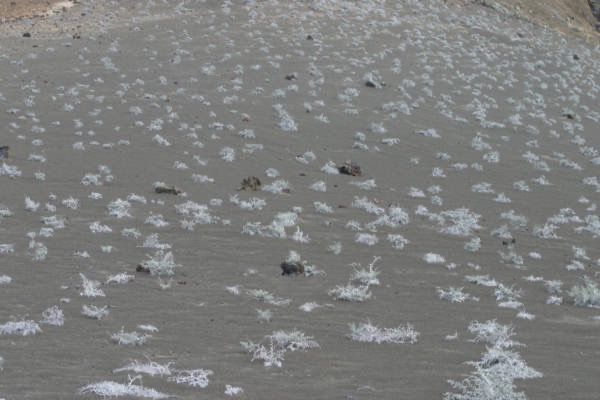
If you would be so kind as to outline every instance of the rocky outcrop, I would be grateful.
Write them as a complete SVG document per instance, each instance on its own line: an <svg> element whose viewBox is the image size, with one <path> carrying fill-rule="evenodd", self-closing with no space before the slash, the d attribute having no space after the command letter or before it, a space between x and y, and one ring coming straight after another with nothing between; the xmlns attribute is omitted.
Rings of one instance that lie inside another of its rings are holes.
<svg viewBox="0 0 600 400"><path fill-rule="evenodd" d="M472 3L482 5L493 9L502 14L508 15L529 21L544 27L570 35L578 35L596 41L597 35L600 31L600 0L465 0Z"/></svg>
<svg viewBox="0 0 600 400"><path fill-rule="evenodd" d="M592 13L596 20L596 31L600 32L600 0L588 0Z"/></svg>

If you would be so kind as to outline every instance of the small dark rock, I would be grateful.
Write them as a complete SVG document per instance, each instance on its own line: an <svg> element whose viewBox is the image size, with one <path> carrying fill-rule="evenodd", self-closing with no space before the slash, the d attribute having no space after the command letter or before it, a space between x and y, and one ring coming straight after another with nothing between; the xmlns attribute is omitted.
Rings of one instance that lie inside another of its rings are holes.
<svg viewBox="0 0 600 400"><path fill-rule="evenodd" d="M304 273L304 264L301 262L293 262L285 261L280 264L280 266L282 270L282 275L292 275L292 274L296 275Z"/></svg>
<svg viewBox="0 0 600 400"><path fill-rule="evenodd" d="M354 176L361 176L362 174L361 167L357 164L351 161L346 161L342 166L338 167L338 172L339 170L340 174L344 174Z"/></svg>
<svg viewBox="0 0 600 400"><path fill-rule="evenodd" d="M254 176L250 176L243 179L240 186L238 190L252 191L256 191L261 190L261 183L260 179Z"/></svg>
<svg viewBox="0 0 600 400"><path fill-rule="evenodd" d="M314 40L313 36L309 34L308 36L307 34L306 40L312 41L313 40Z"/></svg>
<svg viewBox="0 0 600 400"><path fill-rule="evenodd" d="M285 79L288 80L297 80L297 74L295 73L291 73L293 74L289 74L285 76Z"/></svg>
<svg viewBox="0 0 600 400"><path fill-rule="evenodd" d="M10 147L8 146L0 146L0 159L9 159L10 155Z"/></svg>
<svg viewBox="0 0 600 400"><path fill-rule="evenodd" d="M136 272L140 272L149 274L150 272L150 271L146 266L145 268L142 264L138 264L136 268Z"/></svg>
<svg viewBox="0 0 600 400"><path fill-rule="evenodd" d="M516 243L516 239L513 238L509 240L507 239L503 240L502 243L505 246L511 246L515 244Z"/></svg>
<svg viewBox="0 0 600 400"><path fill-rule="evenodd" d="M158 194L164 193L176 195L178 195L182 193L181 189L175 186L171 185L161 185L163 184L155 186L154 191L155 189L155 193L160 193Z"/></svg>
<svg viewBox="0 0 600 400"><path fill-rule="evenodd" d="M574 119L574 115L571 113L566 113L562 114L562 116L570 120L573 120Z"/></svg>
<svg viewBox="0 0 600 400"><path fill-rule="evenodd" d="M31 37L31 33L27 32L24 32L22 36L26 38L30 38Z"/></svg>

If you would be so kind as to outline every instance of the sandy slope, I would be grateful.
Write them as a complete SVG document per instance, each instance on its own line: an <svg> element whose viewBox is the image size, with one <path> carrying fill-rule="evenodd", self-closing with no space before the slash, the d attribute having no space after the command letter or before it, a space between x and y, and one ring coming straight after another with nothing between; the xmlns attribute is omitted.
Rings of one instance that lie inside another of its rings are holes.
<svg viewBox="0 0 600 400"><path fill-rule="evenodd" d="M37 0L26 0L18 1L10 0L0 1L0 18L3 22L26 18L45 17L63 12L72 7L75 2L70 0L66 1L54 0L50 1L46 0L41 1Z"/></svg>
<svg viewBox="0 0 600 400"><path fill-rule="evenodd" d="M597 280L600 255L591 222L597 214L598 172L598 49L485 8L447 7L441 2L387 2L384 8L351 7L341 2L247 2L242 6L184 0L179 8L124 1L109 14L95 1L73 8L62 16L82 36L74 38L70 27L25 38L7 35L0 40L0 101L1 145L11 145L12 155L5 163L19 171L19 176L0 175L0 206L13 214L0 219L0 244L15 245L0 255L0 274L13 278L0 286L0 322L42 319L42 312L56 304L64 313L64 326L43 325L36 336L0 335L0 396L7 399L94 398L77 392L83 386L107 380L126 384L128 372L112 372L132 361L172 364L173 370L212 369L208 388L196 388L168 381L168 377L142 375L141 384L182 399L225 398L226 384L242 387L246 399L438 399L453 390L446 380L464 380L487 347L474 342L468 324L491 320L514 325L515 339L527 346L512 348L544 377L514 382L530 398L596 399L599 325L597 308L577 307L567 292L586 275ZM240 341L259 341L274 331L295 329L314 337L320 348L286 353L282 368L266 368L242 348ZM378 256L381 286L371 286L372 298L364 302L337 301L327 293ZM177 264L170 289L162 289L157 278L135 272L136 266L157 250L141 246L152 233L171 248ZM413 326L420 334L415 344L360 343L349 339L349 324L369 321L381 327ZM278 214L295 210L298 219L282 239L241 233L252 222L268 226ZM478 225L461 237L442 232L450 224L442 214L464 207L479 215ZM502 307L492 287L465 282L472 275L485 275L520 293L518 308ZM279 266L293 249L325 275L281 277ZM237 192L241 179L254 174L266 185L282 179L289 183L289 192ZM145 323L158 329L143 346L120 346L109 339L120 330L141 332ZM323 173L327 161L338 164L352 159L362 167L362 177ZM498 253L508 251L497 231L506 223L522 262L507 262ZM457 303L441 300L436 289L460 288L478 299ZM284 307L260 302L248 294L253 289L263 289L291 302ZM409 215L408 224L374 223L394 205ZM101 282L105 297L82 297L82 275ZM202 206L212 219L178 213L176 207L190 200ZM562 280L562 305L546 304L550 295L543 283ZM109 306L107 318L95 321L81 315L83 305ZM186 196L157 195L151 187L158 181L180 186ZM129 198L131 217L108 215L109 203ZM42 217L64 217L66 227L49 232ZM386 85L378 89L364 86L366 73L379 74ZM248 210L235 203L254 198L267 202L263 209ZM104 283L119 272L134 276L127 284ZM557 238L541 238L536 229L553 224ZM409 241L404 249L394 248L389 235L401 235ZM422 257L433 252L446 258L443 264L428 264ZM527 219L521 226L502 217L509 210ZM359 233L374 235L378 242L370 246L356 240ZM158 228L146 220L160 214L170 225ZM272 311L272 322L259 322L256 309ZM356 206L362 198L374 208L380 207L379 216ZM307 301L325 305L308 313L298 308ZM113 231L95 234L89 227L97 221ZM285 131L285 112L297 124L297 131ZM466 251L465 243L480 238L480 250ZM308 244L292 239L298 229L310 237ZM25 197L40 203L38 210L25 210ZM90 173L101 185L84 185L81 180ZM318 212L315 201L330 205L331 213ZM35 248L47 248L47 256L35 261ZM139 230L140 238L123 236L123 229ZM324 193L310 188L318 180L327 184ZM228 147L236 152L230 163L222 155ZM371 178L376 185L368 191L359 187ZM516 316L521 310L534 315L533 321ZM329 248L337 242L343 247L337 256ZM68 207L70 198L80 200L75 210ZM181 222L197 219L192 231ZM267 175L269 167L278 170L279 178ZM426 136L433 128L440 138ZM511 202L500 202L502 192Z"/></svg>
<svg viewBox="0 0 600 400"><path fill-rule="evenodd" d="M577 35L585 37L589 40L596 42L598 39L598 33L596 26L598 22L592 13L588 0L557 0L535 1L507 0L482 0L477 2L485 4L507 14L514 15L520 18L537 23L541 26L564 33L568 35Z"/></svg>
<svg viewBox="0 0 600 400"><path fill-rule="evenodd" d="M547 0L543 1L533 0L526 1L514 0L445 0L446 4L463 6L470 4L489 6L500 12L527 20L548 28L570 35L578 35L593 41L597 40L596 18L592 14L588 0ZM83 2L68 0L21 0L17 1L9 0L1 0L0 5L0 20L5 23L13 23L20 20L33 18L40 19L39 24L44 25L44 20L50 16L59 16L75 5L90 4L110 10L111 2ZM113 3L113 7L119 7L118 3Z"/></svg>

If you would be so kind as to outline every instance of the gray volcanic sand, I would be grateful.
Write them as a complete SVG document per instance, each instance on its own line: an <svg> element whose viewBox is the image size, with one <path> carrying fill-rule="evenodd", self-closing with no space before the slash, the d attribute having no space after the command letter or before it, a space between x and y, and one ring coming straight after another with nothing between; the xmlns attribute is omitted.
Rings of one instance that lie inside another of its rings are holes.
<svg viewBox="0 0 600 400"><path fill-rule="evenodd" d="M0 286L0 322L42 319L42 312L55 304L64 312L64 326L43 325L36 335L0 334L0 396L9 399L58 399L96 397L78 392L83 386L107 380L125 384L135 372L112 372L132 361L166 363L179 370L212 369L207 388L191 387L146 374L134 383L180 398L225 398L225 384L243 388L242 399L441 399L446 392L459 392L446 381L466 379L486 349L486 343L475 343L468 327L472 321L512 324L519 346L511 348L544 377L514 381L529 399L596 399L598 391L599 309L577 306L567 292L585 276L597 281L600 259L596 206L600 184L595 179L599 170L599 50L595 47L474 6L447 6L438 1L338 2L256 2L182 1L174 8L146 2L82 2L52 21L31 22L5 29L0 44L0 145L10 145L12 154L0 172L0 208L13 214L0 219L0 244L15 245L0 255L0 272L13 280ZM315 338L320 348L285 353L282 367L266 368L240 345L241 341L259 342L275 331L295 329ZM358 262L365 268L377 255L381 286L371 286L372 298L362 302L336 301L327 292L348 282ZM157 278L134 270L156 250L141 246L152 232L168 245L177 264L170 289L162 289ZM414 344L364 343L351 340L349 324L367 322L385 329L411 324L420 335ZM285 239L241 233L248 222L268 226L278 213L291 211L299 206L297 226L287 227ZM438 213L465 207L480 216L477 227L461 237L439 231L451 224ZM518 309L498 306L493 288L464 281L470 275L483 275L522 292ZM362 197L378 207L398 206L408 213L411 222L397 226L371 223L379 218L354 205ZM281 277L279 265L292 249L326 275ZM175 206L190 201L207 206L213 222L185 230ZM103 283L104 297L83 297L81 275L103 282L119 272L136 276L128 284ZM281 178L290 184L289 193L236 191L243 177L254 175L266 185ZM140 324L152 324L159 330L142 346L117 345L109 338L120 330L143 333ZM508 251L494 231L505 224L516 241L515 250L522 262L505 262L498 253ZM148 202L131 201L130 217L109 216L107 204L134 193ZM362 166L362 177L323 173L328 160L340 165L348 159ZM454 287L480 299L456 303L439 299L436 289ZM291 301L284 307L261 303L246 292L259 288ZM43 216L64 216L67 225L47 237L39 236ZM562 280L562 305L547 304L546 280ZM85 305L109 306L110 315L99 321L80 314ZM229 199L236 194L241 201L256 197L267 202L263 209L244 210ZM379 239L376 244L358 243L348 220ZM154 182L176 185L186 193L182 196L153 193ZM297 125L297 131L286 131L275 105L280 105ZM528 219L524 226L514 226L500 215L511 210ZM34 260L30 234L48 250L43 260ZM556 238L543 238L533 233L544 224L553 224ZM387 234L400 234L409 241L403 250L394 248ZM160 228L144 222L151 214L160 214L170 225ZM586 250L581 269L566 268L577 259L572 246ZM382 88L364 86L367 73L381 75ZM112 228L112 233L93 233L89 227L95 220ZM429 264L422 258L429 252L445 257L443 264ZM261 324L256 309L271 309L272 321ZM482 241L479 251L465 251L464 244L477 237ZM298 307L307 302L333 305L304 312ZM233 162L224 161L219 152L228 147L236 150ZM100 186L81 184L85 174L98 175ZM307 244L291 239L298 228L311 239ZM352 184L370 179L377 185L369 191ZM80 200L77 209L66 208L62 201L71 197ZM25 210L25 197L41 204L36 211ZM317 180L327 183L325 193L308 188ZM327 203L333 212L319 213L313 202ZM490 183L490 193L474 192L472 186ZM129 227L142 233L138 239L120 234ZM337 256L328 247L338 241L343 247ZM5 165L15 167L21 174L10 178ZM516 317L522 309L536 317L531 320ZM515 190L517 181L525 181L530 191ZM435 128L438 139L417 133ZM194 174L209 177L213 182L197 183ZM278 179L266 176L269 167L279 171ZM424 197L410 196L411 188L422 189ZM255 138L239 135L245 128L253 131ZM512 202L494 201L501 192ZM225 288L239 285L238 296ZM429 214L415 213L423 205ZM540 185L542 175L551 185Z"/></svg>

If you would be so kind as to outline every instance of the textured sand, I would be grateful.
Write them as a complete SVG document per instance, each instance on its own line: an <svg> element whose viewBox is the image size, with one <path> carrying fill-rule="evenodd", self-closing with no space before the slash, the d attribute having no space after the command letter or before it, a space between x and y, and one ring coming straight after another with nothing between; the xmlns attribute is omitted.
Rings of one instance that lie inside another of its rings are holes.
<svg viewBox="0 0 600 400"><path fill-rule="evenodd" d="M139 2L83 2L50 20L4 25L0 48L0 144L12 147L11 159L2 161L22 172L18 177L0 176L0 203L14 214L0 219L0 244L14 244L14 252L0 253L0 272L13 280L0 286L0 323L21 319L40 321L42 311L56 304L65 314L64 326L41 325L43 332L32 336L0 335L0 399L94 398L77 392L82 386L106 380L127 384L127 372L112 373L132 360L170 363L177 369L212 369L209 386L202 389L169 382L166 377L142 375L143 385L183 399L224 398L225 385L240 386L246 399L439 399L453 388L446 381L465 379L486 348L466 329L471 321L493 320L516 327L514 339L526 345L515 349L543 378L514 381L529 399L596 399L599 326L598 309L575 306L567 291L585 275L598 280L598 238L586 231L576 234L586 216L597 216L598 185L583 183L584 178L599 175L592 149L600 148L597 132L599 49L484 8L426 2L389 2L377 8L318 2L247 2L228 6L216 1L185 2L176 8ZM274 331L294 329L314 337L321 348L286 353L282 368L266 368L241 348L240 341L259 341ZM154 249L140 247L152 232L170 246L177 263L171 289L162 290L157 279L134 270ZM359 304L334 300L327 291L347 283L356 262L365 267L377 256L381 285L372 287L373 298ZM347 338L349 324L369 321L383 328L411 323L420 334L416 344L358 343ZM436 221L414 213L420 204L434 213L466 207L481 216L478 229L463 237L442 234ZM287 238L265 238L240 233L247 222L270 223L277 214L300 206L298 227L310 238L309 244L291 240L297 227L287 227ZM410 223L399 227L379 226L372 233L366 225L378 217L351 205L357 196L379 206L398 205L410 215ZM507 249L491 232L507 222L499 215L511 209L529 219L524 227L509 227L524 265L504 263L498 253ZM522 291L520 309L499 307L492 288L465 282L465 275L485 275ZM291 186L289 193L237 192L241 179L253 174L269 185L266 169L274 167ZM216 222L182 230L175 206L189 200L207 205ZM278 266L292 249L327 275L282 277ZM102 284L106 297L82 298L80 273L99 282L123 271L136 277L127 284ZM121 346L109 340L119 330L142 332L139 324L151 324L159 328L143 346ZM541 239L531 232L567 207L581 219L557 225L557 239ZM108 216L107 204L134 193L147 199L145 204L131 200L131 218ZM364 176L328 175L320 170L329 160L339 165L349 159L360 164ZM544 282L523 279L531 276L563 281L563 305L548 305ZM481 300L453 303L438 299L436 288L460 287ZM292 301L287 307L260 303L245 292L260 288ZM39 237L42 216L65 216L67 226L48 237ZM356 221L380 241L373 246L357 243L347 221ZM109 305L110 314L99 322L80 315L83 304ZM263 210L243 210L229 199L236 194L243 200L257 197L267 201ZM186 196L157 195L152 188L156 180L181 187ZM282 131L275 105L281 104L298 126L297 132ZM585 270L570 271L565 267L574 261L573 245L586 250ZM49 250L45 260L34 261L29 232ZM381 90L365 86L364 74L378 71L386 85ZM401 234L409 241L404 250L394 249L386 235ZM545 172L523 158L529 150L549 165ZM430 251L446 257L443 265L426 264L422 257ZM161 214L170 225L159 228L144 222L152 214ZM333 305L306 313L298 308L307 301ZM111 227L112 233L93 233L88 226L96 220ZM102 186L85 186L80 181L87 174L98 174ZM476 236L482 240L479 252L465 251L464 244ZM489 182L495 193L473 193L472 185ZM227 163L219 154L227 146L236 150L236 160ZM256 309L271 309L271 323L259 323ZM143 234L138 240L120 235L123 228L136 228ZM472 140L480 132L489 150L474 150ZM352 184L373 178L377 186L368 192ZM41 204L36 212L25 210L25 196ZM330 205L332 214L317 213L316 200ZM327 183L326 193L308 189L319 179ZM475 99L490 108L479 121ZM356 132L364 132L366 149L357 148ZM75 211L61 202L72 197L80 200ZM432 128L441 136L436 139L415 132ZM192 174L205 175L215 182L195 183ZM440 186L441 206L427 189ZM531 321L515 317L521 309L536 316ZM412 186L425 192L424 199L409 196ZM514 190L516 181L526 181L531 191ZM336 241L343 245L339 256L327 249ZM497 151L500 162L488 162L483 155ZM310 151L317 157L305 163L298 156ZM253 129L255 139L238 135L243 129ZM513 202L493 201L502 192ZM502 128L481 126L491 121L504 124ZM543 175L552 186L533 183ZM239 284L239 296L225 289ZM44 182L34 178L37 171L46 173ZM102 200L88 198L91 192L102 193ZM394 59L400 59L401 69L394 73ZM383 124L387 131L379 134L374 124ZM440 167L446 177L431 176ZM160 146L156 134L171 144ZM395 112L385 105L397 101ZM174 168L178 160L189 169ZM89 259L74 254L87 251Z"/></svg>

